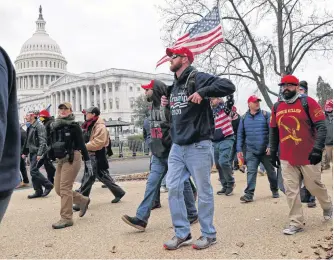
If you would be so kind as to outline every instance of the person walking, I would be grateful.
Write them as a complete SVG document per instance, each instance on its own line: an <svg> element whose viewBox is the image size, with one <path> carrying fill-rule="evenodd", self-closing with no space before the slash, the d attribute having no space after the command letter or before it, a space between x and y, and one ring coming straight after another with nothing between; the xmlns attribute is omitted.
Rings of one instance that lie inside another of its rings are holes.
<svg viewBox="0 0 334 260"><path fill-rule="evenodd" d="M270 112L260 109L260 103L261 99L254 95L249 97L248 102L249 110L242 117L239 124L237 142L237 151L241 157L242 156L243 146L246 145L246 151L247 179L247 186L244 191L244 195L240 198L240 202L248 203L253 201L259 164L262 162L265 168L273 198L279 198L277 176L276 172L270 161L269 128Z"/></svg>
<svg viewBox="0 0 334 260"><path fill-rule="evenodd" d="M20 156L20 166L21 180L20 184L15 188L21 188L28 187L29 185L29 180L27 172L25 160ZM21 152L24 145L25 141L27 137L27 133L26 132L23 128L24 127L20 126L20 130L21 150Z"/></svg>
<svg viewBox="0 0 334 260"><path fill-rule="evenodd" d="M304 227L304 218L300 195L300 185L303 180L305 186L318 200L323 210L323 216L325 220L331 219L333 210L332 202L325 186L321 181L321 165L322 151L325 145L326 133L325 117L320 105L313 98L299 95L299 79L292 75L285 75L279 84L282 88L282 100L273 105L270 122L270 146L271 162L273 166L277 167L281 163L286 196L288 204L290 210L289 215L290 222L288 227L283 230L283 234L290 235L303 231ZM278 158L278 144L280 148L280 158Z"/></svg>
<svg viewBox="0 0 334 260"><path fill-rule="evenodd" d="M30 199L42 197L46 197L50 193L53 188L53 184L40 172L37 166L38 161L40 160L47 149L47 140L45 127L40 123L37 120L39 112L37 111L29 111L26 116L26 120L31 124L27 131L27 137L24 145L22 149L22 157L24 160L29 153L30 169L30 174L32 178L32 183L35 191L33 195L28 195L29 200ZM44 186L44 191L42 190Z"/></svg>
<svg viewBox="0 0 334 260"><path fill-rule="evenodd" d="M152 107L149 118L151 136L150 145L152 155L150 167L150 173L148 177L144 198L137 210L135 218L127 215L122 215L122 220L127 224L142 231L145 231L150 215L152 209L161 207L160 198L160 187L162 180L166 175L168 168L168 157L172 143L170 133L170 112L169 108L161 108L161 98L163 95L167 95L167 86L162 82L158 80L152 80L149 84L141 86L145 91L147 101L152 102ZM193 192L189 178L185 180L183 194L187 212L187 220L190 224L198 223L198 216Z"/></svg>
<svg viewBox="0 0 334 260"><path fill-rule="evenodd" d="M168 171L166 180L168 189L168 196L170 211L175 232L175 236L170 240L164 243L164 248L168 250L174 250L184 245L190 245L192 241L190 226L187 216L183 193L184 189L184 183L191 175L195 182L198 194L198 216L201 228L201 237L193 243L193 249L205 249L216 243L216 231L213 224L214 206L214 200L210 177L213 163L213 149L212 142L214 131L214 120L209 99L211 97L224 97L231 94L235 91L235 86L230 80L214 76L203 72L199 72L191 65L194 60L194 55L188 48L184 47L176 48L166 48L166 53L170 58L170 69L174 74L174 82L169 88L166 96L162 96L161 101L162 106L170 105L171 117L171 130L172 146L168 160Z"/></svg>
<svg viewBox="0 0 334 260"><path fill-rule="evenodd" d="M54 182L56 192L61 199L61 205L60 212L61 220L51 225L55 229L60 229L72 226L73 224L73 215L72 206L73 202L78 205L80 210L79 217L83 217L86 213L90 200L89 198L73 190L73 185L81 166L82 157L83 157L87 171L87 175L93 176L92 164L89 157L85 144L80 126L75 120L75 117L72 111L72 105L68 102L64 102L58 106L58 116L55 121L50 125L51 131L51 135L50 146L47 154L43 155L57 161L56 172ZM38 166L42 166L42 160Z"/></svg>

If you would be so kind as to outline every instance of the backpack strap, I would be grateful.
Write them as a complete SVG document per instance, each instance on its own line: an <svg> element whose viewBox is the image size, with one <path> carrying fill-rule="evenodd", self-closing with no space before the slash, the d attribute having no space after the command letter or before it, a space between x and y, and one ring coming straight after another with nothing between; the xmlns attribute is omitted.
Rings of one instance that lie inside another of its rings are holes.
<svg viewBox="0 0 334 260"><path fill-rule="evenodd" d="M263 115L267 121L268 118L268 114L267 111L263 110L261 110Z"/></svg>
<svg viewBox="0 0 334 260"><path fill-rule="evenodd" d="M187 95L188 96L189 96L196 92L196 86L195 81L196 75L198 71L197 70L193 70L189 75L185 84L185 88Z"/></svg>
<svg viewBox="0 0 334 260"><path fill-rule="evenodd" d="M311 126L312 130L314 128L314 124L312 120L309 112L309 108L307 98L307 96L301 96L300 99L304 110L307 115L308 118L307 123Z"/></svg>

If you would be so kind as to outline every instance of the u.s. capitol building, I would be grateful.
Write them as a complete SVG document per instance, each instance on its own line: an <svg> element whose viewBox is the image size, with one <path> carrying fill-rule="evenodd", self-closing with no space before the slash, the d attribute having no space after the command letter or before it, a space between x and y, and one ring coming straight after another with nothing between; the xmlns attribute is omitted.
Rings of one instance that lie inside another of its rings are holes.
<svg viewBox="0 0 334 260"><path fill-rule="evenodd" d="M52 115L56 115L58 106L62 101L68 101L72 103L74 112L78 119L82 120L83 116L81 112L83 109L94 105L99 107L101 111L101 116L107 120L120 120L128 122L133 121L132 114L135 98L144 93L140 85L146 84L152 79L158 79L168 84L172 83L173 77L168 74L153 74L114 68L108 69L94 73L87 73L75 74L67 72L67 62L61 51L59 45L46 33L45 26L46 22L43 18L42 9L40 6L38 19L36 22L36 31L31 38L26 41L23 45L20 53L15 62L19 105L19 111L20 121L23 122L24 115L31 110L41 110L51 105L50 111Z"/></svg>

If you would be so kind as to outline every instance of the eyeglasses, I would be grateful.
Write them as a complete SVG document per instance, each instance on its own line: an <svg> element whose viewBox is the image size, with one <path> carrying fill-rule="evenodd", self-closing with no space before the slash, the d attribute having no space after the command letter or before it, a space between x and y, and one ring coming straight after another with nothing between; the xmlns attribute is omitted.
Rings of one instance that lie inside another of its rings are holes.
<svg viewBox="0 0 334 260"><path fill-rule="evenodd" d="M185 57L187 56L183 56L178 54L175 54L171 56L171 59L174 59L178 57Z"/></svg>

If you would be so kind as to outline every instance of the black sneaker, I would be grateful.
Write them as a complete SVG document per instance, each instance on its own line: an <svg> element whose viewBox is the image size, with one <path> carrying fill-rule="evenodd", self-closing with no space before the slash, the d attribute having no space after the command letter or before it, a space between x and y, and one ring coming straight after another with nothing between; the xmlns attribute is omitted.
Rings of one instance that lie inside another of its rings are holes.
<svg viewBox="0 0 334 260"><path fill-rule="evenodd" d="M78 212L76 211L80 211L80 206L77 204L73 204L72 209L74 210L72 211Z"/></svg>
<svg viewBox="0 0 334 260"><path fill-rule="evenodd" d="M123 194L118 197L116 197L110 202L113 203L118 203L125 194L125 191Z"/></svg>
<svg viewBox="0 0 334 260"><path fill-rule="evenodd" d="M160 203L158 204L154 204L151 209L152 210L159 208L161 208L161 204Z"/></svg>
<svg viewBox="0 0 334 260"><path fill-rule="evenodd" d="M45 188L44 193L43 191L42 197L44 197L48 196L54 187L52 184L50 186L46 187Z"/></svg>
<svg viewBox="0 0 334 260"><path fill-rule="evenodd" d="M280 196L278 190L277 191L273 191L272 194L272 198L279 198Z"/></svg>
<svg viewBox="0 0 334 260"><path fill-rule="evenodd" d="M198 223L199 219L198 221L198 216L195 217L189 218L188 219L188 220L190 224L190 225Z"/></svg>
<svg viewBox="0 0 334 260"><path fill-rule="evenodd" d="M225 195L228 196L232 195L233 193L233 191L236 185L234 183L232 187L230 187L226 188Z"/></svg>
<svg viewBox="0 0 334 260"><path fill-rule="evenodd" d="M167 250L175 250L182 246L191 245L192 241L192 237L190 233L186 238L182 239L175 236L170 240L164 243L163 247Z"/></svg>
<svg viewBox="0 0 334 260"><path fill-rule="evenodd" d="M218 190L217 195L221 195L225 194L226 190L226 188L224 187L219 191Z"/></svg>
<svg viewBox="0 0 334 260"><path fill-rule="evenodd" d="M103 188L107 188L107 185L104 184L100 187Z"/></svg>
<svg viewBox="0 0 334 260"><path fill-rule="evenodd" d="M240 197L240 201L246 203L253 202L253 198L251 198L245 195L244 195Z"/></svg>
<svg viewBox="0 0 334 260"><path fill-rule="evenodd" d="M42 191L35 191L35 193L31 195L28 195L28 199L32 199L42 197L43 193Z"/></svg>
<svg viewBox="0 0 334 260"><path fill-rule="evenodd" d="M145 229L147 225L147 223L145 223L145 222L141 220L136 217L130 217L127 215L123 215L121 219L127 224L141 231L145 231Z"/></svg>

